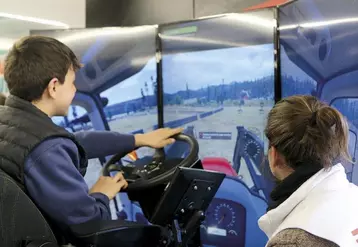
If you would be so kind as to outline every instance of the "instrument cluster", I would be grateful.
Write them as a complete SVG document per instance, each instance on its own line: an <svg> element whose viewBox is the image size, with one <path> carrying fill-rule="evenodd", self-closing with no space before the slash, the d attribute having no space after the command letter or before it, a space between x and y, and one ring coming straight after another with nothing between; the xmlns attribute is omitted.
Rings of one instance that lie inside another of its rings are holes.
<svg viewBox="0 0 358 247"><path fill-rule="evenodd" d="M206 218L201 227L201 236L202 244L209 245L219 246L223 246L227 247L233 244L236 246L241 246L245 243L246 221L246 212L245 208L241 205L233 201L223 199L215 198L210 205L206 213Z"/></svg>

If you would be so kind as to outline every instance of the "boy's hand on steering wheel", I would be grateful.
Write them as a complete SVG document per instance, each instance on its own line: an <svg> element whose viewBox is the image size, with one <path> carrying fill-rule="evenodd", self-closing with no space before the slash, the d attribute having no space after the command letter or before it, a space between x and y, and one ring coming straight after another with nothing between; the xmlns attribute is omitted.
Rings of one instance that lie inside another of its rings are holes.
<svg viewBox="0 0 358 247"><path fill-rule="evenodd" d="M119 193L121 189L126 188L127 188L128 184L126 180L124 178L122 173L118 172L114 177L101 176L98 180L89 191L89 194L97 193L101 193L105 195L111 200Z"/></svg>
<svg viewBox="0 0 358 247"><path fill-rule="evenodd" d="M162 148L166 146L175 142L175 140L171 137L182 132L184 128L177 128L173 129L169 128L163 128L154 131L143 134L139 134L135 135L135 143L136 147L141 147L146 146L154 148Z"/></svg>

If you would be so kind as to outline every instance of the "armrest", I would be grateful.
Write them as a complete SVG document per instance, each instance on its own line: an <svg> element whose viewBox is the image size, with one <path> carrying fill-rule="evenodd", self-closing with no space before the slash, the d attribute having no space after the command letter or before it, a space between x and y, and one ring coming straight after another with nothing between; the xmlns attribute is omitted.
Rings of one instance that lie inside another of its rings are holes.
<svg viewBox="0 0 358 247"><path fill-rule="evenodd" d="M134 246L138 247L145 246L157 246L162 241L168 238L165 229L159 226L153 225L144 225L136 222L132 222L117 220L108 220L106 221L95 221L76 225L71 227L72 232L79 241L83 243L99 246L113 246L130 247Z"/></svg>

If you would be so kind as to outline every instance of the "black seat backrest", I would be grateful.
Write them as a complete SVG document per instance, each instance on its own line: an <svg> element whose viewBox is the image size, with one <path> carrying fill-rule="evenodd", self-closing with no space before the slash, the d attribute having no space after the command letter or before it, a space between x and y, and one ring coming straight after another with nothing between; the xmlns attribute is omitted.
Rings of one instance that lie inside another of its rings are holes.
<svg viewBox="0 0 358 247"><path fill-rule="evenodd" d="M21 189L11 177L1 170L0 171L0 247L15 246L21 246L22 241L29 240L44 240L56 243L56 239L49 225L41 213L36 206L26 194Z"/></svg>

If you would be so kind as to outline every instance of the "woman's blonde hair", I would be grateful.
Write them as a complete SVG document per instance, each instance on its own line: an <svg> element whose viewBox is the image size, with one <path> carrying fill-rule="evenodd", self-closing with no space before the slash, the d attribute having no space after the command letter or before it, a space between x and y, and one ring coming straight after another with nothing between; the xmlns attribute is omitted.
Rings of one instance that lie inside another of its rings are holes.
<svg viewBox="0 0 358 247"><path fill-rule="evenodd" d="M344 117L340 112L312 96L304 96L298 95L286 98L277 103L269 113L265 134L269 141L270 145L275 147L284 157L288 165L294 169L302 165L306 165L315 164L323 167L328 168L342 160L351 160L348 150L348 125Z"/></svg>

